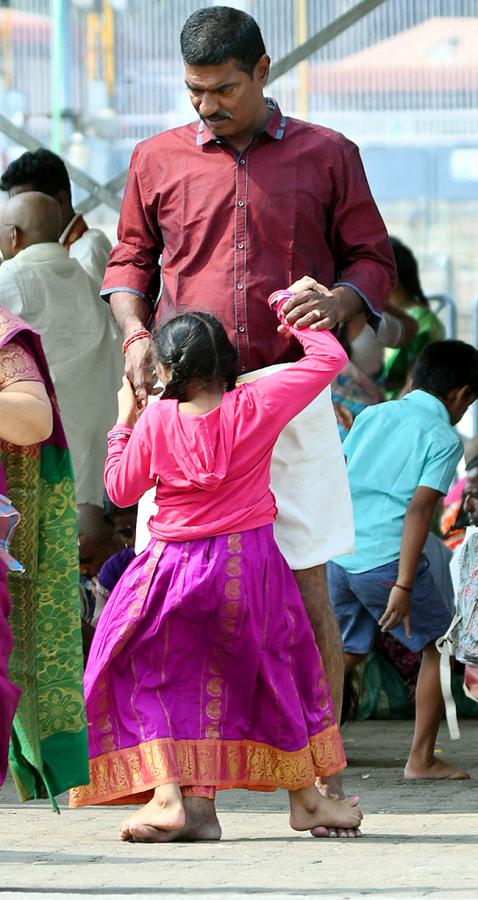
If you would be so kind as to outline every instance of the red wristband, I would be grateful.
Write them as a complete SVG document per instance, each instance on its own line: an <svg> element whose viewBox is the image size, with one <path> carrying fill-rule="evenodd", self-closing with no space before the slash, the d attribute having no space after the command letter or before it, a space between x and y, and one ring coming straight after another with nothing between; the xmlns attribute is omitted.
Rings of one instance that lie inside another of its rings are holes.
<svg viewBox="0 0 478 900"><path fill-rule="evenodd" d="M151 337L150 332L146 329L138 329L127 336L123 343L122 348L123 354L126 353L130 345L136 341Z"/></svg>
<svg viewBox="0 0 478 900"><path fill-rule="evenodd" d="M402 585L398 583L394 583L392 586L392 587L396 587L406 592L412 593L413 587L409 587Z"/></svg>

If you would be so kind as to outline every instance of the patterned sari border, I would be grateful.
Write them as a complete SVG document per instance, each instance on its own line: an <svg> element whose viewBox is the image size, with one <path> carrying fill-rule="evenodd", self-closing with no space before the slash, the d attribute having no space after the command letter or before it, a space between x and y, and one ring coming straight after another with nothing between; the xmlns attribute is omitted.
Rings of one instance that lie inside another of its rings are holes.
<svg viewBox="0 0 478 900"><path fill-rule="evenodd" d="M251 790L295 790L310 786L318 776L325 777L341 771L346 764L342 742L337 724L310 738L309 744L296 751L287 751L251 740L174 740L166 738L145 742L133 747L107 753L90 760L90 784L70 790L70 807L120 802L134 802L130 798L166 783L177 782L182 786L203 785L215 785L217 789L245 788Z"/></svg>

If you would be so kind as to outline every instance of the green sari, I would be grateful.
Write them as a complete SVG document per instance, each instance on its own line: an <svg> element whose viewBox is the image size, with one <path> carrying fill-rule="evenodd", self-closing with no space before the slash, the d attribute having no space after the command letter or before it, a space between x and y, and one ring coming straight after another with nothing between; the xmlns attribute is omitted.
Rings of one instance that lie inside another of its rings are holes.
<svg viewBox="0 0 478 900"><path fill-rule="evenodd" d="M405 308L406 313L418 322L418 330L415 336L408 346L401 348L386 348L384 356L384 373L387 399L394 399L399 395L406 383L412 366L423 348L431 342L445 339L445 331L444 326L433 311L424 305L417 305Z"/></svg>
<svg viewBox="0 0 478 900"><path fill-rule="evenodd" d="M47 365L38 335L21 320L0 307L0 349L13 340L26 352L36 365L53 405L54 427L51 437L41 444L23 447L0 441L0 459L6 475L10 500L22 516L10 546L12 553L24 566L25 574L9 573L8 586L12 604L12 613L9 622L14 640L9 669L10 679L22 688L22 695L14 720L9 754L10 768L21 800L49 797L54 808L58 810L54 797L70 788L88 781L87 733L82 686L83 665L80 620L77 525L73 470ZM22 375L16 380L40 380Z"/></svg>

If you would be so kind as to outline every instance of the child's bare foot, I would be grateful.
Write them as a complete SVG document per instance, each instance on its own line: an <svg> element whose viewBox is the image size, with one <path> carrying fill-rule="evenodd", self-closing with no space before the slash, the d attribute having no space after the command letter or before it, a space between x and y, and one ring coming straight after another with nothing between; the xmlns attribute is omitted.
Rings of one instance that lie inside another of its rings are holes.
<svg viewBox="0 0 478 900"><path fill-rule="evenodd" d="M329 799L340 800L346 799L342 787L342 781L340 772L333 775L316 779L316 787L323 796ZM353 838L361 837L362 834L359 828L337 828L329 826L318 826L310 831L313 836L319 838Z"/></svg>
<svg viewBox="0 0 478 900"><path fill-rule="evenodd" d="M428 762L416 761L410 758L405 766L404 777L409 780L420 779L436 779L465 780L470 778L470 775L464 771L453 767L434 756Z"/></svg>
<svg viewBox="0 0 478 900"><path fill-rule="evenodd" d="M342 829L346 830L358 828L363 818L363 814L358 806L359 798L355 796L344 800L331 799L323 796L314 784L308 788L300 791L290 792L289 796L291 804L290 825L295 830L302 831L319 829L323 828L332 829Z"/></svg>
<svg viewBox="0 0 478 900"><path fill-rule="evenodd" d="M185 826L186 820L182 797L178 784L167 784L156 789L152 799L123 822L120 828L120 838L124 841L131 841L136 839L133 833L135 829L151 827L165 832L176 831Z"/></svg>
<svg viewBox="0 0 478 900"><path fill-rule="evenodd" d="M188 797L184 799L185 825L181 828L167 830L137 821L131 823L131 819L126 822L128 836L122 840L149 843L176 842L219 841L222 834L220 824L217 818L214 802L205 798Z"/></svg>

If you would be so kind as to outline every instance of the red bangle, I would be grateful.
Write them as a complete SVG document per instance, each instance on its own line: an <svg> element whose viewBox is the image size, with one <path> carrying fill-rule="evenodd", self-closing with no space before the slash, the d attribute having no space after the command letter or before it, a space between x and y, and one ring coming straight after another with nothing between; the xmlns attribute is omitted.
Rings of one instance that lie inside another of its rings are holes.
<svg viewBox="0 0 478 900"><path fill-rule="evenodd" d="M392 586L392 587L396 587L400 589L410 593L413 591L413 587L409 587L402 585L398 583L394 583Z"/></svg>
<svg viewBox="0 0 478 900"><path fill-rule="evenodd" d="M150 338L151 336L150 332L146 329L138 329L127 336L123 343L122 348L123 354L125 354L132 343L136 341L141 339Z"/></svg>

